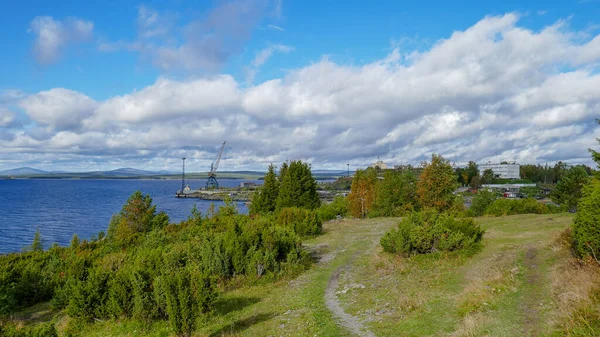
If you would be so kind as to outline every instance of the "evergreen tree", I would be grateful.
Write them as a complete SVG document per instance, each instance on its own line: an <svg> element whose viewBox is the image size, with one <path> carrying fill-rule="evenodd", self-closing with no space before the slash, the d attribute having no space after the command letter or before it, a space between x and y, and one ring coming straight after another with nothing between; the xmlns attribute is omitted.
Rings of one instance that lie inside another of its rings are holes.
<svg viewBox="0 0 600 337"><path fill-rule="evenodd" d="M131 244L136 241L140 234L149 231L154 227L159 227L164 226L165 220L168 224L168 217L160 216L160 226L155 219L156 206L152 204L152 198L148 195L142 195L141 191L136 191L127 201L120 213L112 218L108 230L109 237L119 245L124 246Z"/></svg>
<svg viewBox="0 0 600 337"><path fill-rule="evenodd" d="M600 168L600 152L596 151L592 149L589 149L590 153L591 152L593 160L597 163L599 170ZM596 121L599 125L600 123L600 119L596 119ZM598 138L597 141L600 142L600 138Z"/></svg>
<svg viewBox="0 0 600 337"><path fill-rule="evenodd" d="M31 250L34 251L43 251L43 242L39 228L35 231L34 238L31 246Z"/></svg>
<svg viewBox="0 0 600 337"><path fill-rule="evenodd" d="M277 198L279 193L279 183L275 174L275 167L271 164L269 167L267 172L264 177L264 182L262 187L255 193L250 206L250 214L262 214L271 212L275 211L276 207Z"/></svg>
<svg viewBox="0 0 600 337"><path fill-rule="evenodd" d="M572 226L573 232L573 248L580 257L591 257L597 260L600 259L600 180L594 179L583 188L581 201L579 201L577 213Z"/></svg>
<svg viewBox="0 0 600 337"><path fill-rule="evenodd" d="M435 208L441 211L445 210L451 207L455 198L453 194L454 190L458 187L457 177L456 177L449 161L445 159L440 155L433 154L431 163L425 163L423 172L420 176L420 180L417 184L417 191L422 207L428 207Z"/></svg>
<svg viewBox="0 0 600 337"><path fill-rule="evenodd" d="M316 188L316 182L313 177L309 165L300 161L291 161L288 167L284 162L280 175L279 193L276 200L276 209L279 210L286 207L297 207L301 208L314 209L320 206L320 200Z"/></svg>
<svg viewBox="0 0 600 337"><path fill-rule="evenodd" d="M571 168L563 174L561 180L559 180L555 188L550 195L551 199L558 204L566 206L571 211L575 211L577 208L577 204L581 198L582 194L582 188L589 183L589 177L585 169L579 166Z"/></svg>

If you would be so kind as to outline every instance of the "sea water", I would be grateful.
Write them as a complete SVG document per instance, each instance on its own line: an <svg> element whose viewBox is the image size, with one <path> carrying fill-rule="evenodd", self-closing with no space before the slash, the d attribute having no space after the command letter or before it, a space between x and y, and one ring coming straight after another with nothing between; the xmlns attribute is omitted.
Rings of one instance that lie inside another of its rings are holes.
<svg viewBox="0 0 600 337"><path fill-rule="evenodd" d="M126 179L86 180L16 179L14 180L0 180L0 253L17 252L32 242L36 229L40 231L45 249L54 243L65 246L69 244L73 234L77 234L80 239L87 239L101 231L106 231L112 215L118 213L132 193L138 190L151 196L158 212L165 211L169 216L172 224L187 219L194 204L204 215L212 202L218 208L223 202L186 198L175 198L175 192L181 188L181 180ZM237 187L243 181L259 182L254 180L219 179L220 185L226 187ZM204 186L205 180L191 180L186 182L193 190ZM247 213L247 208L243 202L236 202L239 213Z"/></svg>

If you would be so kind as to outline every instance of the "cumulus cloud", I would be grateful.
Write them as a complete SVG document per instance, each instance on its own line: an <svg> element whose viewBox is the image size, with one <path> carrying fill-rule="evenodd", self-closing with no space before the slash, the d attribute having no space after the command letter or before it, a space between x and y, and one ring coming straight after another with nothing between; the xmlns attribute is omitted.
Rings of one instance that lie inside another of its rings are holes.
<svg viewBox="0 0 600 337"><path fill-rule="evenodd" d="M190 159L191 170L205 170L222 140L228 140L225 161L229 168L264 168L267 163L296 158L311 161L314 167L335 168L368 164L378 156L390 164L403 162L417 164L435 151L456 162L515 160L524 163L560 161L592 163L586 148L596 147L600 131L594 121L600 114L600 74L597 69L600 59L595 47L598 35L583 39L563 21L536 31L519 26L517 14L486 17L468 29L454 32L425 51L405 52L394 50L377 61L359 66L335 63L327 58L288 72L285 76L254 85L244 86L228 74L178 80L159 78L154 84L137 91L97 102L83 94L65 89L54 89L24 98L19 106L42 128L16 132L9 140L0 140L1 154L52 152L80 158L122 158L132 165L151 162L155 169L179 167L179 159L183 154ZM260 67L275 50L257 54L253 64Z"/></svg>
<svg viewBox="0 0 600 337"><path fill-rule="evenodd" d="M28 32L33 33L35 36L33 51L35 57L38 62L42 64L50 64L55 62L59 59L64 48L71 43L78 43L91 40L93 33L93 22L75 18L69 18L63 21L57 20L50 16L37 16L31 22Z"/></svg>
<svg viewBox="0 0 600 337"><path fill-rule="evenodd" d="M19 106L24 110L31 120L43 126L48 126L54 129L59 130L77 128L85 118L92 114L97 105L95 101L82 93L62 88L56 88L48 91L43 91L33 95L28 96L19 102Z"/></svg>

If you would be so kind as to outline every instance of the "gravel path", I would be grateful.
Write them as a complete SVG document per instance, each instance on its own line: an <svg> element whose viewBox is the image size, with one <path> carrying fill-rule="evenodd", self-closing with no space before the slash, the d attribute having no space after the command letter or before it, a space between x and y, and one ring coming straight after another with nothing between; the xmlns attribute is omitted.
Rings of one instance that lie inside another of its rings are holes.
<svg viewBox="0 0 600 337"><path fill-rule="evenodd" d="M341 306L340 302L335 292L338 286L338 280L340 275L343 270L348 268L353 259L347 263L347 264L336 269L330 278L325 293L325 302L327 307L338 320L341 325L349 330L356 335L361 336L375 337L375 335L366 328L357 317L354 316L345 312Z"/></svg>

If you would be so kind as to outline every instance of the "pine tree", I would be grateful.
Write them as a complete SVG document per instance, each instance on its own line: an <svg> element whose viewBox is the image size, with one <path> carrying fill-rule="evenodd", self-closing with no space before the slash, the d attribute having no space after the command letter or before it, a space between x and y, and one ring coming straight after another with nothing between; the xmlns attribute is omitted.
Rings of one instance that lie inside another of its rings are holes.
<svg viewBox="0 0 600 337"><path fill-rule="evenodd" d="M313 177L309 165L300 161L293 161L288 165L284 163L280 172L280 177L279 192L277 197L276 208L278 210L287 207L297 207L301 208L314 209L320 206L320 200L316 188L316 182Z"/></svg>
<svg viewBox="0 0 600 337"><path fill-rule="evenodd" d="M263 185L254 195L252 202L250 206L250 214L262 214L271 212L275 211L276 207L277 198L279 193L279 183L275 174L275 167L271 164L269 167L267 172L264 177L264 181Z"/></svg>
<svg viewBox="0 0 600 337"><path fill-rule="evenodd" d="M31 246L31 250L34 251L42 251L43 249L43 242L39 228L35 231L34 238Z"/></svg>
<svg viewBox="0 0 600 337"><path fill-rule="evenodd" d="M586 170L580 166L576 166L571 168L563 174L561 180L559 180L550 196L553 201L557 203L565 206L571 211L576 211L578 202L581 199L583 187L589 183L589 177Z"/></svg>
<svg viewBox="0 0 600 337"><path fill-rule="evenodd" d="M108 230L109 238L113 239L119 245L123 246L128 245L136 241L140 234L151 230L154 224L156 206L152 204L152 198L148 195L142 195L141 191L136 191L127 201L120 213L112 218ZM168 224L168 216L166 220Z"/></svg>

